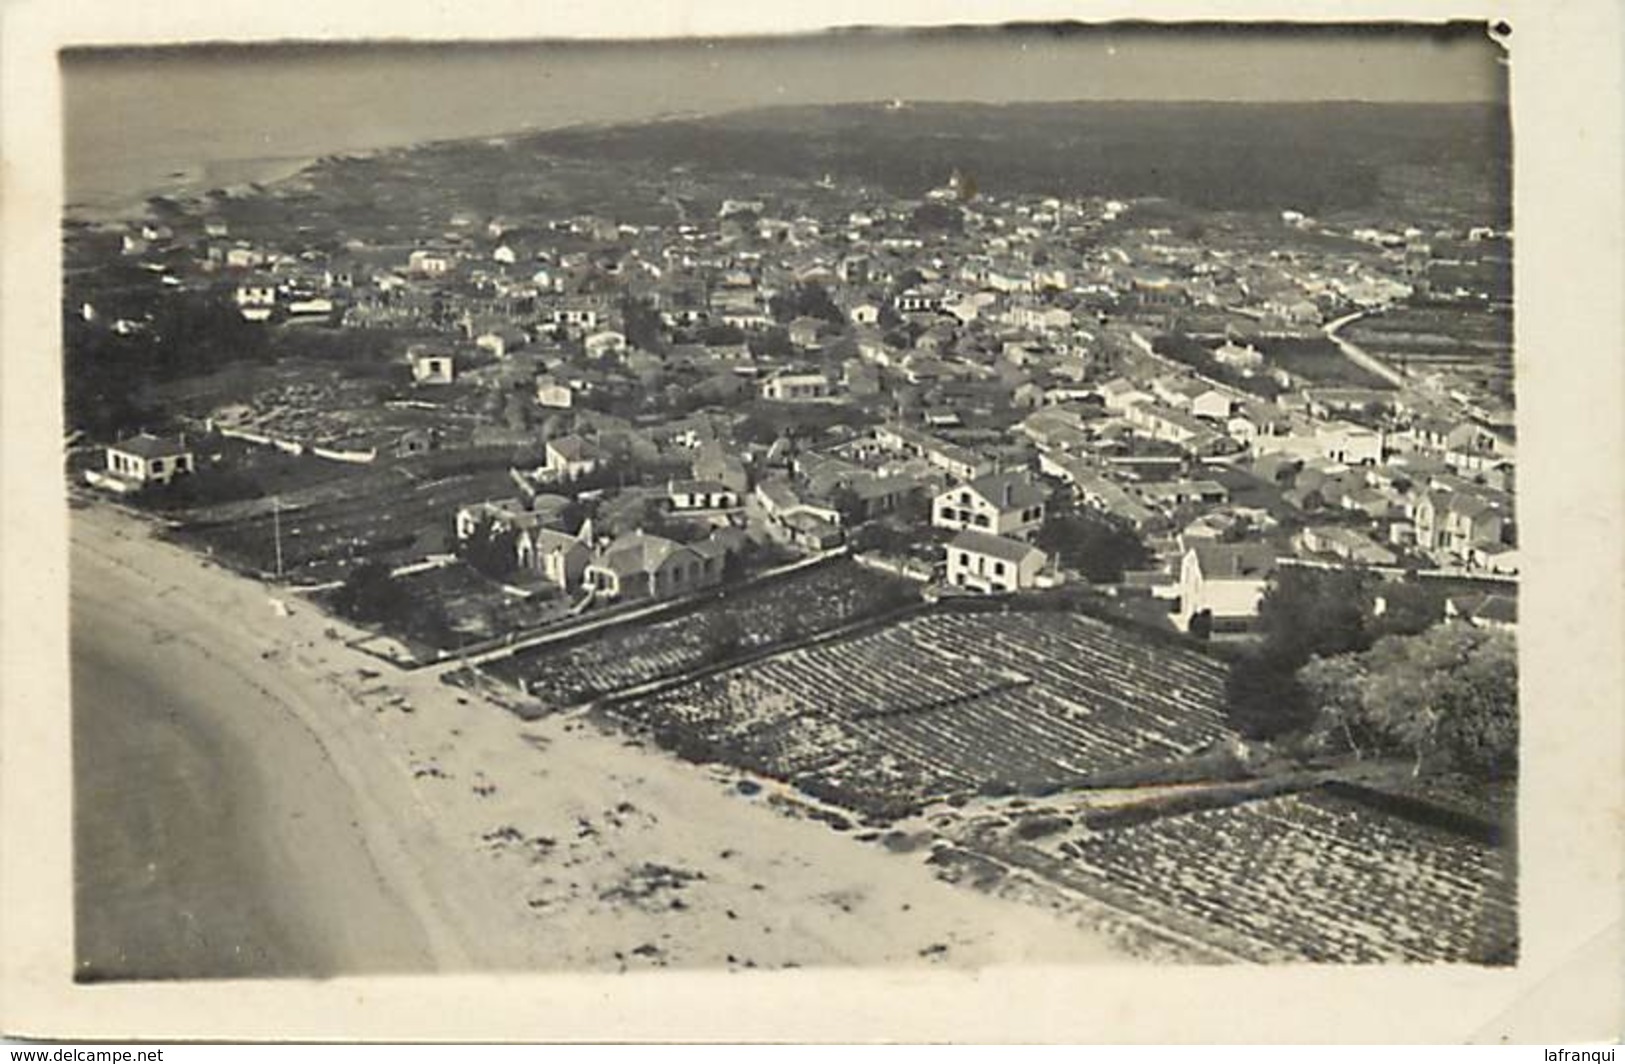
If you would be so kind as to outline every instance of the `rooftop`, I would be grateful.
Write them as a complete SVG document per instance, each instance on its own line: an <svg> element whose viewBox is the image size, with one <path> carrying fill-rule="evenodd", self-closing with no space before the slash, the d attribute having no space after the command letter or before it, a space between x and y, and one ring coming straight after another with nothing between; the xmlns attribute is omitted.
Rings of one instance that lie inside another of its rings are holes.
<svg viewBox="0 0 1625 1064"><path fill-rule="evenodd" d="M191 450L184 442L143 433L110 445L109 449L150 460L161 458L175 457L190 454Z"/></svg>
<svg viewBox="0 0 1625 1064"><path fill-rule="evenodd" d="M1042 551L1026 543L991 534L967 530L956 535L949 545L954 548L1012 563L1018 564L1035 554L1042 556Z"/></svg>

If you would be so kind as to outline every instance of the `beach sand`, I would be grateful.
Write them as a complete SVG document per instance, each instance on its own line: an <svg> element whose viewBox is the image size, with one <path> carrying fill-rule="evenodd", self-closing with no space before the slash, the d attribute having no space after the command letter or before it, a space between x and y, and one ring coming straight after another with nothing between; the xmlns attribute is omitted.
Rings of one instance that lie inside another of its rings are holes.
<svg viewBox="0 0 1625 1064"><path fill-rule="evenodd" d="M925 851L898 854L769 807L772 789L746 796L728 769L691 765L575 716L524 723L478 695L446 685L431 671L402 672L343 644L358 633L294 597L275 609L276 592L151 537L147 524L98 503L72 513L72 603L75 693L77 952L82 977L133 978L497 971L620 971L662 967L775 968L794 966L1108 962L1123 959L1080 918L943 883L924 862Z"/></svg>

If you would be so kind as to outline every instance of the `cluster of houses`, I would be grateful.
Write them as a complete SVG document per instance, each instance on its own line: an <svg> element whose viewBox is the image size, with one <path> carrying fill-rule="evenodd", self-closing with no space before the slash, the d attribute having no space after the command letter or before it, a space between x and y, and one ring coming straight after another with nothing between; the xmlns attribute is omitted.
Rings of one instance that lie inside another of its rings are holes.
<svg viewBox="0 0 1625 1064"><path fill-rule="evenodd" d="M1035 545L1057 483L1086 507L1146 539L1157 565L1124 583L1166 601L1176 624L1246 622L1277 565L1295 562L1440 569L1507 576L1517 573L1513 434L1415 389L1315 387L1280 371L1244 336L1227 327L1208 335L1213 362L1235 375L1221 381L1157 353L1152 338L1165 329L1240 317L1267 331L1312 337L1330 315L1405 297L1424 234L1365 240L1359 253L1304 245L1266 254L1133 222L1134 203L1048 197L976 198L957 180L925 198L956 213L957 226L922 230L912 202L821 183L818 200L728 199L711 218L691 214L670 225L630 225L592 216L516 220L458 215L418 247L369 249L361 239L332 254L270 247L208 224L198 240L207 269L229 276L233 303L252 322L319 314L344 325L411 330L410 385L421 396L486 386L522 397L551 427L513 429L542 436L544 461L517 473L526 497L465 506L456 519L460 537L487 518L517 533L517 564L563 592L610 600L664 597L714 585L745 539L771 540L802 551L831 551L874 520L916 530L943 583L970 591L1010 592L1063 580L1057 560ZM602 507L634 514L629 527L564 528L559 516L578 487L629 450L688 457L686 474L611 490ZM730 432L742 405L850 410L821 438L738 444ZM161 483L193 466L185 447L145 436L108 448L106 485ZM683 544L636 527L635 506L650 503L713 530ZM607 424L606 396L650 415L619 418L619 446L582 426ZM1270 400L1235 383L1252 374L1274 374L1280 393ZM125 243L135 257L180 238L160 232ZM443 445L445 435L421 428L401 453ZM649 404L679 394L686 413ZM1291 211L1290 231L1319 225Z"/></svg>

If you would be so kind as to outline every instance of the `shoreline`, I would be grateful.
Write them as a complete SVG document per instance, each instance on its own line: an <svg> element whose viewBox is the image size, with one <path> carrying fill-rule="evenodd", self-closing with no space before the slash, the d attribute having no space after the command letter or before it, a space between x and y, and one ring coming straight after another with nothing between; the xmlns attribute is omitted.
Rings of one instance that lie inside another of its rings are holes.
<svg viewBox="0 0 1625 1064"><path fill-rule="evenodd" d="M219 159L175 167L134 182L135 188L65 189L63 222L94 226L117 226L150 216L149 200L159 197L175 200L194 212L202 209L208 192L219 188L234 196L275 193L276 187L298 177L330 156L298 155ZM259 186L262 192L254 192L251 186ZM332 155L366 154L359 152Z"/></svg>
<svg viewBox="0 0 1625 1064"><path fill-rule="evenodd" d="M949 965L1131 961L1104 934L1073 916L940 881L917 854L889 853L740 792L736 774L719 766L696 766L579 718L551 717L525 724L478 694L388 667L343 643L352 630L296 597L279 616L265 587L152 537L145 522L95 503L72 511L75 636L113 640L138 672L149 662L161 675L168 709L203 733L233 736L204 754L240 794L218 810L223 823L255 843L263 905L219 917L229 925L253 920L239 912L271 913L267 935L291 959L248 974L330 975L412 971L608 971L697 966L738 969L854 964ZM202 896L218 901L229 876L203 882ZM142 970L137 977L199 977L211 972ZM106 889L122 882L117 871L99 868ZM198 794L210 795L209 775L199 772Z"/></svg>

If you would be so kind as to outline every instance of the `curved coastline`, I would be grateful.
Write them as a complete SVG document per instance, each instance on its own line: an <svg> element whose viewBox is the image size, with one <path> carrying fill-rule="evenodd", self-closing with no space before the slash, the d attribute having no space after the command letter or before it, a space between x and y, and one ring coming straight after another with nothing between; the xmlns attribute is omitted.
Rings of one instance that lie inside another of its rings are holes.
<svg viewBox="0 0 1625 1064"><path fill-rule="evenodd" d="M75 812L76 976L83 980L113 979L323 976L351 970L390 971L429 970L433 965L419 918L386 888L360 825L356 797L287 704L243 676L236 648L193 640L184 628L211 624L185 597L154 586L138 565L118 562L118 541L76 519L71 582Z"/></svg>
<svg viewBox="0 0 1625 1064"><path fill-rule="evenodd" d="M150 524L97 501L71 515L75 664L85 678L78 686L79 957L82 977L123 979L341 975L468 971L611 972L663 967L774 968L822 965L1122 962L1129 959L1095 923L1098 914L986 894L940 881L923 859L855 841L739 788L728 769L695 766L569 716L524 723L485 699L422 673L401 672L347 645L354 631L295 597L273 609L275 592L152 536Z"/></svg>

